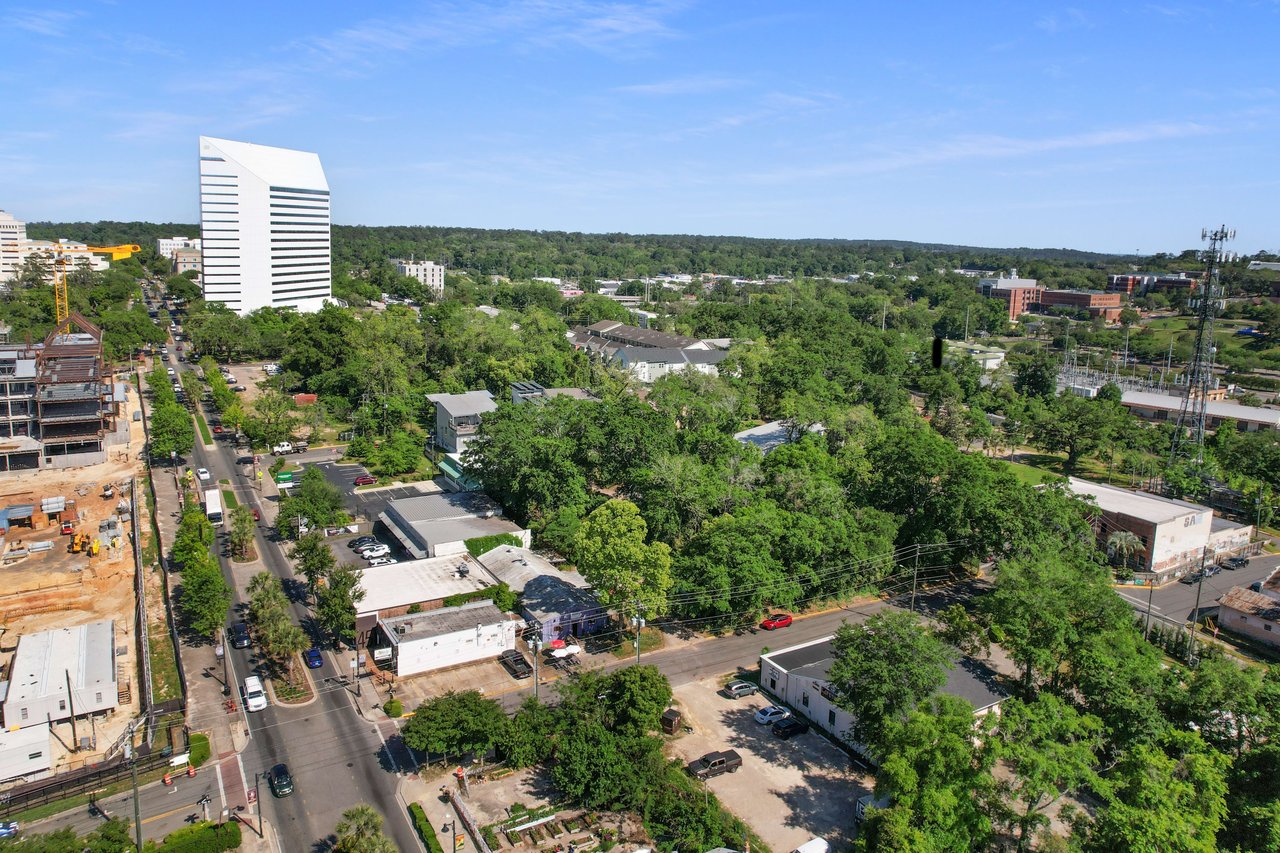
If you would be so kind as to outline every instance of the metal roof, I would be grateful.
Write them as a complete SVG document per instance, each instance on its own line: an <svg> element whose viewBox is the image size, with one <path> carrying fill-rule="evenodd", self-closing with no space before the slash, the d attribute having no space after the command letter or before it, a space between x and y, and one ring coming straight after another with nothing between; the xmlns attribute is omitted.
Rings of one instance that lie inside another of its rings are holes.
<svg viewBox="0 0 1280 853"><path fill-rule="evenodd" d="M1212 512L1209 508L1184 501L1128 490L1071 477L1068 481L1068 487L1073 494L1093 499L1101 510L1129 516L1153 523L1162 523L1197 513Z"/></svg>
<svg viewBox="0 0 1280 853"><path fill-rule="evenodd" d="M1207 415L1217 418L1229 418L1243 422L1263 424L1271 428L1280 429L1280 410L1261 407L1247 406L1235 402L1209 400L1205 405ZM1184 397L1151 392L1124 391L1122 395L1122 403L1127 406L1174 412L1180 411L1183 404Z"/></svg>
<svg viewBox="0 0 1280 853"><path fill-rule="evenodd" d="M489 600L466 603L457 607L443 608L412 614L406 614L379 620L392 644L462 632L475 629L477 625L489 625L510 621L507 615Z"/></svg>
<svg viewBox="0 0 1280 853"><path fill-rule="evenodd" d="M358 616L402 606L441 599L452 595L476 591L495 585L496 581L488 571L467 554L457 554L448 556L399 562L395 564L359 570L360 586L366 594L357 605ZM466 576L458 575L458 568L466 568Z"/></svg>
<svg viewBox="0 0 1280 853"><path fill-rule="evenodd" d="M466 392L461 394L427 394L427 399L443 409L451 417L461 417L473 415L480 415L496 410L497 406L491 393L486 390Z"/></svg>
<svg viewBox="0 0 1280 853"><path fill-rule="evenodd" d="M114 620L102 620L82 625L22 635L10 670L10 687L6 703L24 703L46 697L66 696L68 673L73 688L82 689L95 685L107 686L114 694L116 681Z"/></svg>

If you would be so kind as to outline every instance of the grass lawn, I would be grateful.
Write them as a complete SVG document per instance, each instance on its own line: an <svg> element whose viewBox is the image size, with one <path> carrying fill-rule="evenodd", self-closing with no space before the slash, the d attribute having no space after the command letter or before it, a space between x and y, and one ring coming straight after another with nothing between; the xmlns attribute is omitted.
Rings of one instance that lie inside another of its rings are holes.
<svg viewBox="0 0 1280 853"><path fill-rule="evenodd" d="M1050 478L1044 475L1055 477L1066 477L1069 473L1065 469L1065 454L1034 453L1022 452L1019 462L1013 462L1003 459L998 460L1009 467L1021 482L1037 485ZM1116 466L1110 468L1106 462L1092 457L1087 457L1079 461L1075 471L1069 475L1095 482L1103 483L1124 488L1135 488L1135 483L1133 477Z"/></svg>
<svg viewBox="0 0 1280 853"><path fill-rule="evenodd" d="M1265 340L1236 334L1238 330L1255 326L1252 322L1240 320L1227 320L1219 318L1215 322L1214 339L1220 353L1257 357L1269 362L1280 362L1280 348ZM1189 344L1194 335L1195 319L1189 317L1157 318L1141 325L1149 331L1162 349L1167 349L1170 340L1184 340Z"/></svg>
<svg viewBox="0 0 1280 853"><path fill-rule="evenodd" d="M148 626L148 636L151 664L152 688L154 700L158 703L181 697L181 692L174 649L167 627L163 622L159 623L151 622Z"/></svg>
<svg viewBox="0 0 1280 853"><path fill-rule="evenodd" d="M229 489L223 489L222 492L224 503L228 511L238 505L238 500L234 492Z"/></svg>
<svg viewBox="0 0 1280 853"><path fill-rule="evenodd" d="M610 651L615 657L620 658L634 657L636 653L634 642L635 637L634 630L630 630L618 635L621 639ZM641 654L659 649L663 644L662 632L652 627L646 627L641 630L641 641L640 646Z"/></svg>
<svg viewBox="0 0 1280 853"><path fill-rule="evenodd" d="M197 409L195 413L195 417L197 422L203 443L208 446L214 443L210 430L201 411Z"/></svg>
<svg viewBox="0 0 1280 853"><path fill-rule="evenodd" d="M1022 463L998 459L996 460L1008 467L1020 482L1031 485L1038 485L1054 477L1061 476L1052 471Z"/></svg>

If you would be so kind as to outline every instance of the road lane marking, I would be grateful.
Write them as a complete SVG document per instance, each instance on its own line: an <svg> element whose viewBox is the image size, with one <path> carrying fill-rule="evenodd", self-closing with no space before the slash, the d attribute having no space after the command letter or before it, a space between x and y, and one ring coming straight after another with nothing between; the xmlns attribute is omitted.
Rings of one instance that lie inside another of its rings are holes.
<svg viewBox="0 0 1280 853"><path fill-rule="evenodd" d="M246 798L248 794L247 780L240 753L236 753L236 761L239 768L239 771L242 784L242 790Z"/></svg>
<svg viewBox="0 0 1280 853"><path fill-rule="evenodd" d="M1145 610L1147 606L1147 602L1133 597L1123 592L1118 592L1119 596L1134 604L1138 605ZM1160 611L1163 609L1160 606L1152 604L1152 611Z"/></svg>
<svg viewBox="0 0 1280 853"><path fill-rule="evenodd" d="M172 816L186 810L186 806L176 808L160 814L145 818L141 822L142 824L146 824Z"/></svg>
<svg viewBox="0 0 1280 853"><path fill-rule="evenodd" d="M227 805L223 778L220 763L214 764L218 785L218 789L220 797L220 812L227 810Z"/></svg>

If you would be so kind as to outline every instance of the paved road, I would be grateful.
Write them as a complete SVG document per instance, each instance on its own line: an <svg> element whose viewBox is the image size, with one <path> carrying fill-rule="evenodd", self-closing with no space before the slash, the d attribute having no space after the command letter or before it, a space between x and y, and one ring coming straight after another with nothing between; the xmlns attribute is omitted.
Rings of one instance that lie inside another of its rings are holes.
<svg viewBox="0 0 1280 853"><path fill-rule="evenodd" d="M326 650L324 668L314 671L318 681L317 699L306 707L292 708L275 705L247 717L251 740L241 755L247 789L253 787L255 774L262 774L278 763L287 763L295 778L296 794L277 800L261 785L260 803L289 850L322 849L343 810L361 801L368 802L384 815L386 831L401 851L421 850L420 842L395 796L400 770L412 767L412 760L397 738L389 751L377 727L359 716L348 686L336 680L350 675L347 661ZM236 463L236 454L230 440L218 440L211 451L197 443L189 465L209 468L214 480L229 479L243 504L262 508L262 494L249 488ZM282 546L264 525L259 525L254 544L267 570L289 582L295 577ZM237 686L258 664L251 650L229 650ZM296 621L311 630L310 611L297 599L292 606ZM194 710L193 728L199 728L201 714L221 714L221 708ZM234 582L233 565L226 556L220 557L225 575ZM237 588L232 612L238 612L246 598ZM226 528L219 533L219 548L226 547Z"/></svg>
<svg viewBox="0 0 1280 853"><path fill-rule="evenodd" d="M1280 565L1280 555L1264 555L1251 559L1248 568L1233 571L1225 569L1218 574L1205 580L1199 592L1201 612L1216 610L1218 599L1234 586L1247 586L1255 581L1264 580ZM1152 613L1179 622L1189 621L1193 616L1199 584L1173 583L1154 591L1152 595ZM1122 590L1119 594L1139 612L1145 613L1148 601L1147 589L1135 588Z"/></svg>

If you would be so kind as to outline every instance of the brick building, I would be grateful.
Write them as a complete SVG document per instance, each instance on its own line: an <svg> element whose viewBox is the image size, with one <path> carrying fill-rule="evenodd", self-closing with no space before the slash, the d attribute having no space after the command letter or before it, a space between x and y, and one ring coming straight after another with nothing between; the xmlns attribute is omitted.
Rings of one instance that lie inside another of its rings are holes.
<svg viewBox="0 0 1280 853"><path fill-rule="evenodd" d="M1005 278L1005 277L981 279L977 287L978 292L987 297L1003 299L1007 304L1009 322L1015 322L1022 314L1031 312L1041 301L1045 289L1035 279L1024 279L1015 277Z"/></svg>
<svg viewBox="0 0 1280 853"><path fill-rule="evenodd" d="M1092 317L1100 316L1109 323L1118 321L1122 308L1122 294L1118 292L1106 292L1082 290L1044 290L1041 300L1042 306L1046 308L1061 307L1087 310Z"/></svg>

